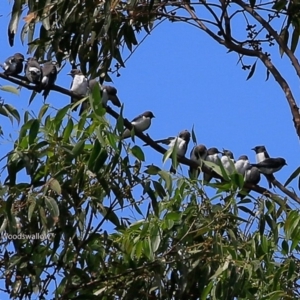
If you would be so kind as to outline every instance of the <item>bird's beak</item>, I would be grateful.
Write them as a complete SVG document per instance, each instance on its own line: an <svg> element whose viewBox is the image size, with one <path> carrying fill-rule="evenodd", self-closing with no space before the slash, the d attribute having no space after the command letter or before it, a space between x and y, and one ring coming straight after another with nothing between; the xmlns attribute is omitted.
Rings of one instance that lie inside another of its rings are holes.
<svg viewBox="0 0 300 300"><path fill-rule="evenodd" d="M255 148L251 148L251 150L255 151Z"/></svg>
<svg viewBox="0 0 300 300"><path fill-rule="evenodd" d="M73 75L71 73L67 73L67 75Z"/></svg>

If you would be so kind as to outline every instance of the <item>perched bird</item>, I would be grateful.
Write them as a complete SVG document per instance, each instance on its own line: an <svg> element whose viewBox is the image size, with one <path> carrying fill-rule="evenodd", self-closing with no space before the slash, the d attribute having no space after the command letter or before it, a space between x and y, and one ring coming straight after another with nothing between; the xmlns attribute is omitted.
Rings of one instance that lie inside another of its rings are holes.
<svg viewBox="0 0 300 300"><path fill-rule="evenodd" d="M233 173L234 171L233 166L235 162L233 154L230 150L227 150L223 149L223 156L221 158L221 162L224 168L229 175Z"/></svg>
<svg viewBox="0 0 300 300"><path fill-rule="evenodd" d="M186 153L191 136L190 132L186 130L182 130L177 137L169 137L165 139L157 140L154 142L158 143L162 143L169 146L171 148L175 146L176 144L176 152L178 156L180 156L184 157ZM171 167L170 172L175 173L176 173L176 171L172 165ZM144 146L147 145L149 144L145 144Z"/></svg>
<svg viewBox="0 0 300 300"><path fill-rule="evenodd" d="M101 95L101 100L103 107L106 107L108 101L111 101L113 105L118 106L116 107L121 107L121 103L117 95L117 89L111 86L102 86L96 79L92 79L88 81L89 87L89 91L92 92L94 88L98 83ZM82 104L79 115L80 115L89 107L89 103L88 101L84 101Z"/></svg>
<svg viewBox="0 0 300 300"><path fill-rule="evenodd" d="M156 117L154 115L151 111L147 111L134 118L131 122L131 123L133 126L135 131L143 132L149 128L151 124L151 119ZM131 137L131 132L129 129L125 129L122 135L122 139L125 139Z"/></svg>
<svg viewBox="0 0 300 300"><path fill-rule="evenodd" d="M257 146L253 148L250 150L254 150L256 154L256 162L258 163L266 159L266 158L270 158L270 157L265 147L266 146Z"/></svg>
<svg viewBox="0 0 300 300"><path fill-rule="evenodd" d="M103 106L106 106L108 101L110 100L114 106L121 107L121 103L117 95L117 90L115 87L109 86L103 86L95 79L93 79L89 81L89 87L92 92L93 87L98 83L100 88L101 93L102 101Z"/></svg>
<svg viewBox="0 0 300 300"><path fill-rule="evenodd" d="M281 158L266 158L266 159L257 164L250 164L253 166L257 168L262 173L268 175L272 174L278 171L285 165L287 165L285 159Z"/></svg>
<svg viewBox="0 0 300 300"><path fill-rule="evenodd" d="M258 168L250 165L250 169L247 169L245 175L245 182L246 182L257 185L259 183L260 179L260 173Z"/></svg>
<svg viewBox="0 0 300 300"><path fill-rule="evenodd" d="M235 162L235 166L237 173L241 174L244 178L244 182L250 183L255 185L259 183L260 179L260 174L259 170L255 167L252 166L249 161L248 156L244 155L241 155L237 161ZM246 194L248 194L250 190L245 188L242 189L243 192L238 194L239 197L243 199L244 198Z"/></svg>
<svg viewBox="0 0 300 300"><path fill-rule="evenodd" d="M71 97L71 104L76 103L78 98L86 96L86 95L88 91L88 82L87 78L83 75L81 71L77 69L72 69L70 73L67 74L71 76L72 76L73 80L72 81L70 91L78 95L77 99L73 97ZM76 111L78 106L77 106L73 108L73 111Z"/></svg>
<svg viewBox="0 0 300 300"><path fill-rule="evenodd" d="M248 157L245 155L241 155L235 163L235 168L237 172L238 173L244 176L246 172L246 170L250 169L251 167Z"/></svg>
<svg viewBox="0 0 300 300"><path fill-rule="evenodd" d="M207 149L205 145L200 144L200 145L195 146L192 150L190 154L190 159L195 162L197 162L201 167L202 161L203 160L205 160L207 156ZM190 176L194 178L196 178L199 176L200 172L199 168L195 169L195 168L190 167Z"/></svg>
<svg viewBox="0 0 300 300"><path fill-rule="evenodd" d="M270 157L265 147L265 146L261 145L263 146L256 146L250 150L254 150L256 154L256 163L259 163ZM264 174L268 182L269 186L269 188L272 188L272 182L275 178L273 174Z"/></svg>
<svg viewBox="0 0 300 300"><path fill-rule="evenodd" d="M213 147L208 149L206 158L205 160L209 162L211 162L217 165L218 165L220 161L219 154L221 154L221 153L217 148ZM204 181L208 183L209 183L213 176L210 174L204 173Z"/></svg>
<svg viewBox="0 0 300 300"><path fill-rule="evenodd" d="M32 83L36 84L40 84L42 79L42 70L40 65L36 59L37 58L33 57L28 59L26 64L25 67L25 74L28 80Z"/></svg>
<svg viewBox="0 0 300 300"><path fill-rule="evenodd" d="M44 99L46 99L50 91L51 86L53 86L55 82L57 77L57 73L56 62L50 61L49 61L45 63L44 64L42 68L42 77L41 84L44 89L43 95L44 97Z"/></svg>
<svg viewBox="0 0 300 300"><path fill-rule="evenodd" d="M15 53L14 55L7 58L4 63L4 64L0 66L4 69L4 74L9 75L16 75L20 74L23 70L24 55L23 57L23 55L19 53Z"/></svg>

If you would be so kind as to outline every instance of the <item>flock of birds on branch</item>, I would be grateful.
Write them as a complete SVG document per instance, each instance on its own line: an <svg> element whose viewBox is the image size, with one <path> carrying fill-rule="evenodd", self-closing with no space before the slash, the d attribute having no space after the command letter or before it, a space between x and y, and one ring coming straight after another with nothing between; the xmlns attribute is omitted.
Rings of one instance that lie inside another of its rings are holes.
<svg viewBox="0 0 300 300"><path fill-rule="evenodd" d="M257 146L252 149L256 154L256 164L251 164L247 156L242 154L236 162L231 151L227 150L220 151L214 147L207 149L205 145L197 145L192 150L190 154L190 159L201 166L203 162L207 161L218 165L222 164L224 168L229 175L235 172L241 174L246 182L253 184L258 184L261 173L265 175L269 183L270 188L274 173L278 171L287 163L284 158L270 158L269 154L264 146ZM121 107L121 103L118 97L116 88L109 86L103 86L95 79L88 79L79 69L72 69L69 75L73 77L70 90L79 97L71 97L72 105L90 93L98 83L103 107L107 106L107 102L110 101L117 107ZM26 61L25 70L25 75L28 81L36 85L42 92L45 100L56 80L58 72L56 62L46 62L41 66L35 58L30 58ZM191 135L189 131L185 130L180 132L178 136L155 141L153 142L167 144L170 148L174 148L178 156L184 157L187 151ZM6 59L2 66L5 75L10 76L18 75L23 72L23 62L26 60L22 54L17 53ZM132 120L131 123L135 131L142 132L148 129L154 116L151 111L147 111ZM190 167L190 175L197 178L200 172L200 168L194 168ZM82 103L79 115L89 108L89 103L87 100ZM123 139L131 137L131 130L125 129L122 135ZM211 174L204 173L204 181L209 182L212 178ZM172 165L170 172L177 172ZM72 110L77 110L77 105ZM218 154L222 154L221 159Z"/></svg>

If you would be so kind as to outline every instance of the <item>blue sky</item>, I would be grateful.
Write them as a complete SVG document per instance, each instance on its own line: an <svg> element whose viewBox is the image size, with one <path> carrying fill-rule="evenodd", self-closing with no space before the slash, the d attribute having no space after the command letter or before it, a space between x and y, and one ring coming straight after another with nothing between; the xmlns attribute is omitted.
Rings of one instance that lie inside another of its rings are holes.
<svg viewBox="0 0 300 300"><path fill-rule="evenodd" d="M245 153L253 163L256 159L251 148L257 145L265 145L271 157L284 157L288 165L275 175L282 184L299 165L299 140L295 132L290 111L283 92L272 77L266 82L266 68L258 61L255 75L247 82L248 71L243 71L237 63L238 59L236 54L227 52L225 48L219 45L204 33L194 27L184 24L163 22L143 43L126 63L126 68L121 70L121 77L112 76L114 86L117 87L120 100L124 103L124 116L130 120L146 110L151 110L156 117L147 133L154 139L158 139L174 135L184 129L191 130L194 125L198 142L210 147L226 148L232 150L236 158ZM27 53L27 46L22 46L18 32L15 40L15 46L10 48L6 33L10 8L5 0L1 10L0 26L4 33L0 36L1 45L0 62L15 52ZM299 98L299 79L286 57L280 58L278 46L271 48L272 60L290 85L296 99ZM16 107L21 114L28 109L37 112L43 103L43 97L39 94L28 108L30 93L23 88L19 96L0 92L6 102ZM46 101L59 108L69 104L69 98L52 91ZM162 156L147 146L144 150L147 164L153 163L162 166ZM18 131L16 124L12 127L8 119L1 116L1 125L6 137L10 134L15 137ZM56 82L67 89L70 85L71 77L66 75L71 67L67 64ZM0 157L6 154L14 145L10 142L0 139L1 145ZM263 177L259 185L267 187L266 181ZM0 85L11 84L0 79ZM295 180L291 185L298 191ZM163 167L169 171L169 162ZM138 146L143 143L136 139ZM182 167L186 175L186 166ZM6 178L0 177L1 183ZM192 147L191 141L188 154ZM243 31L244 26L238 30Z"/></svg>

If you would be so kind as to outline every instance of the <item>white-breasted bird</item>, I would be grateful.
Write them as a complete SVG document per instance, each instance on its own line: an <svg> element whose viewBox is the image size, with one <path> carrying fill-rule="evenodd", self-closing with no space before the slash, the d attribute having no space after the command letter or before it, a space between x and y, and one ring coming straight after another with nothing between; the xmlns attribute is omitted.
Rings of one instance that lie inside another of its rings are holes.
<svg viewBox="0 0 300 300"><path fill-rule="evenodd" d="M146 130L151 126L151 122L152 118L155 118L154 114L150 111L146 111L133 119L131 122L131 123L133 126L135 131L142 132ZM131 132L129 129L125 129L122 135L122 139L125 139L131 137Z"/></svg>

